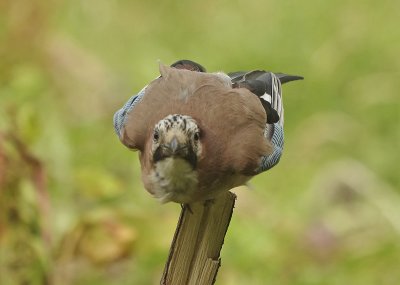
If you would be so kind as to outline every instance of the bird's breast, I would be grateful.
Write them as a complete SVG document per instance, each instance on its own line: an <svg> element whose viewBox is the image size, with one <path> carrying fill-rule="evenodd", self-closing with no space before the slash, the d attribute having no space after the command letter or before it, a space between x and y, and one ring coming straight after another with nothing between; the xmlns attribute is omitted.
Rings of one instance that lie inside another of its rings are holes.
<svg viewBox="0 0 400 285"><path fill-rule="evenodd" d="M150 187L149 191L163 203L171 201L182 203L187 203L191 202L198 188L198 174L186 160L179 158L174 158L170 157L157 162L154 167L149 176Z"/></svg>

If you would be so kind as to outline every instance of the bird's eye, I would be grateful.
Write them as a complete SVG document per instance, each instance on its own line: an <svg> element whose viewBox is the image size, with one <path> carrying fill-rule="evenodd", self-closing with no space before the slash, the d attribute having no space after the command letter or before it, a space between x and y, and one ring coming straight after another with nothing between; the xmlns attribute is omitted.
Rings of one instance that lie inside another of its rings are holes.
<svg viewBox="0 0 400 285"><path fill-rule="evenodd" d="M200 135L197 131L194 135L194 140L197 141L200 139Z"/></svg>
<svg viewBox="0 0 400 285"><path fill-rule="evenodd" d="M155 140L156 142L159 138L159 134L156 130L153 135L154 142Z"/></svg>

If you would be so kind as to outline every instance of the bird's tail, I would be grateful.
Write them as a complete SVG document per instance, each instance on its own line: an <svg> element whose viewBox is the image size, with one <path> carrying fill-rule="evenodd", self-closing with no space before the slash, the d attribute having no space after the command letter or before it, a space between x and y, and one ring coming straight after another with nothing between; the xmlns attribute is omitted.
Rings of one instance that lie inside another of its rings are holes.
<svg viewBox="0 0 400 285"><path fill-rule="evenodd" d="M200 72L206 72L206 70L203 66L196 62L189 60L185 60L179 60L172 64L170 66L178 69L183 69Z"/></svg>
<svg viewBox="0 0 400 285"><path fill-rule="evenodd" d="M305 77L294 75L290 75L282 73L275 73L276 77L277 76L281 83L282 84L292 81L299 80L303 80L304 78Z"/></svg>

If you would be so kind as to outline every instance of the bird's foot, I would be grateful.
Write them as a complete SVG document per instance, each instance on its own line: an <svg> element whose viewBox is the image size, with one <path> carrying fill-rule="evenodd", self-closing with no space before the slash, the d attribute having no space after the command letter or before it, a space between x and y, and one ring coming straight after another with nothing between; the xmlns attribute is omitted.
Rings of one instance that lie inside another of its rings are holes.
<svg viewBox="0 0 400 285"><path fill-rule="evenodd" d="M181 209L184 210L188 210L192 215L193 213L193 212L190 206L190 204L179 204L181 205Z"/></svg>

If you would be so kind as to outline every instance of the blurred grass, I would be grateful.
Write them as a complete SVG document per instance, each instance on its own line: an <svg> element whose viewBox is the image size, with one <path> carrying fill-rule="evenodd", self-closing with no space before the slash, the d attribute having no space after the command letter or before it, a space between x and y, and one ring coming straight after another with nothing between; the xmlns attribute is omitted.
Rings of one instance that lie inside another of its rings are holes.
<svg viewBox="0 0 400 285"><path fill-rule="evenodd" d="M400 89L400 36L397 26L400 2L367 0L323 2L263 1L114 1L4 0L0 5L0 284L158 284L180 208L174 204L160 205L143 190L136 154L128 151L118 141L112 127L112 115L129 97L158 75L157 60L167 63L184 58L196 60L213 72L263 68L306 76L306 81L285 85L285 153L279 165L271 171L253 179L251 189L238 189L238 204L222 251L223 264L216 284L396 284L400 278L398 266L400 262L400 178L398 169L400 132L400 107L398 94Z"/></svg>

